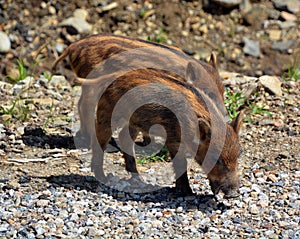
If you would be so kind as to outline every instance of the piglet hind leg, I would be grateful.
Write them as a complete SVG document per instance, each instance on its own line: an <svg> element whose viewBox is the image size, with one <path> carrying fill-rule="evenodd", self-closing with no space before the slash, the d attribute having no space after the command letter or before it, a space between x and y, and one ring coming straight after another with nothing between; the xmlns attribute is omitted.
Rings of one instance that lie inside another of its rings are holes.
<svg viewBox="0 0 300 239"><path fill-rule="evenodd" d="M136 178L139 179L139 174L137 168L135 156L134 144L134 140L135 140L138 134L137 130L131 127L129 128L129 132L131 137L129 139L128 136L128 128L126 127L125 127L120 131L119 136L119 143L121 147L125 161L126 169L132 176L132 178Z"/></svg>
<svg viewBox="0 0 300 239"><path fill-rule="evenodd" d="M83 95L81 95L79 100L78 103L78 110L80 121L80 129L76 132L75 141L76 147L83 148L89 148L91 143L90 137L92 136L88 134L87 125L87 121L85 116L86 114L83 109L84 109L84 105L83 104L84 100L83 99Z"/></svg>
<svg viewBox="0 0 300 239"><path fill-rule="evenodd" d="M189 184L188 178L187 175L187 171L185 171L178 179L176 175L176 192L184 196L194 195L194 194ZM175 171L176 173L176 170Z"/></svg>
<svg viewBox="0 0 300 239"><path fill-rule="evenodd" d="M94 130L95 115L95 108L97 104L97 98L94 94L93 89L89 86L82 86L82 93L78 102L78 110L80 121L80 129L76 134L76 138L77 142L76 144L78 147L89 148L91 143L91 135Z"/></svg>
<svg viewBox="0 0 300 239"><path fill-rule="evenodd" d="M175 188L177 193L183 196L194 195L194 194L189 184L187 173L187 161L185 157L176 155L176 158L174 152L175 151L169 149L170 153L171 158L172 156L173 161L173 165L175 173L176 181L176 186Z"/></svg>
<svg viewBox="0 0 300 239"><path fill-rule="evenodd" d="M112 134L110 129L102 130L97 129L96 133L96 137L95 134L92 138L92 161L91 166L93 173L94 171L95 176L100 182L105 183L107 182L107 179L105 175L103 167L104 155L104 151L106 148L108 144Z"/></svg>

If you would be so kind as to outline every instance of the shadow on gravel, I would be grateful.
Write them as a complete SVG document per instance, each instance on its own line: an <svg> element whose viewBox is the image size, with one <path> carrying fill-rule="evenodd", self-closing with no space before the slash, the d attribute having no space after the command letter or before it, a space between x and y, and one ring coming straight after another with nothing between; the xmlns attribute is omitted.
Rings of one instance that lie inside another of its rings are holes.
<svg viewBox="0 0 300 239"><path fill-rule="evenodd" d="M52 135L47 135L43 129L39 127L33 128L29 127L25 127L24 132L24 133L21 138L25 145L30 146L42 148L51 148L49 149L58 148L75 149L75 147L74 140L72 135L57 135L59 134Z"/></svg>
<svg viewBox="0 0 300 239"><path fill-rule="evenodd" d="M84 190L95 193L99 194L99 198L104 194L111 196L115 199L119 201L137 201L145 203L159 203L157 207L163 209L176 209L177 207L182 206L183 210L198 210L202 211L213 210L220 210L224 212L228 209L224 203L216 201L213 195L209 195L199 194L185 198L182 197L175 192L175 188L166 187L160 188L155 191L147 193L131 193L119 191L103 184L98 181L95 177L91 176L85 176L77 174L71 174L69 175L63 175L46 177L45 179L54 187L62 187L73 190ZM149 186L146 183L145 186Z"/></svg>
<svg viewBox="0 0 300 239"><path fill-rule="evenodd" d="M89 143L83 141L86 139L80 139L78 136L76 144L75 146L74 137L71 133L72 132L66 132L71 135L61 135L55 134L51 135L47 134L46 133L41 127L34 127L36 128L29 127L25 127L24 129L24 133L21 138L25 145L47 149L61 148L70 149L76 149L77 147L82 148L89 148ZM116 152L121 150L120 149L117 143L114 138L111 138L109 144L115 148L112 152ZM144 146L143 142L140 145ZM68 129L65 130L68 131Z"/></svg>

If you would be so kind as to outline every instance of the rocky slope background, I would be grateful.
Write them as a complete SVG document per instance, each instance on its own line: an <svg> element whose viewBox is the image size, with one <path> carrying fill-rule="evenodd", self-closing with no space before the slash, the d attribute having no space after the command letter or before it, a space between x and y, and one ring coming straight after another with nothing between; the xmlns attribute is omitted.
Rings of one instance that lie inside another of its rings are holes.
<svg viewBox="0 0 300 239"><path fill-rule="evenodd" d="M300 4L298 0L246 1L213 0L199 1L67 1L9 1L0 1L0 204L0 238L217 238L299 238L300 176L299 166L300 102L299 80L300 42L299 28ZM160 159L140 160L139 168L145 175L145 185L130 182L124 168L124 163L119 152L110 147L105 165L112 184L119 185L113 188L97 182L90 171L90 151L86 149L75 149L73 135L78 127L78 116L76 112L76 101L80 94L80 87L71 87L67 80L74 77L67 62L62 63L58 74L51 76L50 68L53 61L73 41L94 33L111 33L136 37L179 47L196 59L207 60L212 50L217 53L221 72L226 90L226 106L233 117L241 106L246 108L245 122L240 141L242 149L240 160L241 180L241 196L233 200L219 199L218 203L210 197L211 193L207 180L199 167L192 165L189 172L190 182L197 196L177 199L172 193L173 182L169 175L157 173L162 166L169 163ZM136 188L146 186L151 190L152 184L161 187L157 192L141 194L133 193Z"/></svg>

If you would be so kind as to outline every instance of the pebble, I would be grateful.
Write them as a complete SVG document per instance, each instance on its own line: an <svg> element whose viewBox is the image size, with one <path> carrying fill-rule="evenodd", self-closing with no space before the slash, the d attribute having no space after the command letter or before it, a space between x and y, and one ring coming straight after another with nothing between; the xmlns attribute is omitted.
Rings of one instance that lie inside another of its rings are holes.
<svg viewBox="0 0 300 239"><path fill-rule="evenodd" d="M55 15L56 14L56 10L55 7L51 6L49 6L48 10L51 15Z"/></svg>
<svg viewBox="0 0 300 239"><path fill-rule="evenodd" d="M295 14L299 12L300 10L300 2L297 0L287 0L287 9L291 12Z"/></svg>
<svg viewBox="0 0 300 239"><path fill-rule="evenodd" d="M109 11L113 9L118 7L120 5L116 2L112 2L112 3L105 5L98 10L100 13L103 12Z"/></svg>
<svg viewBox="0 0 300 239"><path fill-rule="evenodd" d="M243 15L245 21L252 26L257 29L261 29L261 28L265 21L266 20L268 19L268 10L263 6L257 6L252 8L247 12Z"/></svg>
<svg viewBox="0 0 300 239"><path fill-rule="evenodd" d="M11 47L11 42L7 34L2 31L0 31L0 53L6 53L10 51Z"/></svg>
<svg viewBox="0 0 300 239"><path fill-rule="evenodd" d="M80 33L81 34L86 33L90 33L92 28L91 25L81 18L74 17L70 17L62 21L59 25L62 26L69 26L75 29L75 33L71 32L74 34Z"/></svg>
<svg viewBox="0 0 300 239"><path fill-rule="evenodd" d="M281 20L278 24L281 29L287 29L292 28L296 26L296 23L294 22L287 21L281 22Z"/></svg>
<svg viewBox="0 0 300 239"><path fill-rule="evenodd" d="M255 205L251 205L249 208L250 213L255 215L258 214L259 214L259 208Z"/></svg>
<svg viewBox="0 0 300 239"><path fill-rule="evenodd" d="M285 40L281 41L277 41L272 44L271 48L278 51L283 52L283 53L288 52L289 48L291 48L291 47L294 43L294 41L292 40Z"/></svg>
<svg viewBox="0 0 300 239"><path fill-rule="evenodd" d="M297 21L297 16L296 16L293 14L287 13L289 12L282 11L280 15L285 21L288 21L293 22Z"/></svg>
<svg viewBox="0 0 300 239"><path fill-rule="evenodd" d="M38 200L36 203L37 206L40 207L44 207L49 205L50 201L49 200L41 199L42 200Z"/></svg>
<svg viewBox="0 0 300 239"><path fill-rule="evenodd" d="M277 41L281 39L281 37L282 31L280 30L269 30L268 32L270 40L275 41Z"/></svg>
<svg viewBox="0 0 300 239"><path fill-rule="evenodd" d="M57 42L55 46L56 51L61 54L64 50L64 45L61 43Z"/></svg>
<svg viewBox="0 0 300 239"><path fill-rule="evenodd" d="M79 19L83 19L81 20L86 21L88 16L89 15L87 10L85 9L76 9L73 14L74 17Z"/></svg>
<svg viewBox="0 0 300 239"><path fill-rule="evenodd" d="M273 1L275 7L280 10L284 10L286 9L291 12L294 13L296 13L300 11L300 2L297 0L272 0L272 3Z"/></svg>
<svg viewBox="0 0 300 239"><path fill-rule="evenodd" d="M18 96L16 95L20 95L23 92L29 89L29 88L34 81L34 78L29 76L24 79L20 81L16 84L13 87L13 95Z"/></svg>
<svg viewBox="0 0 300 239"><path fill-rule="evenodd" d="M183 206L182 208L181 206L177 208L176 211L178 213L182 213L183 211Z"/></svg>
<svg viewBox="0 0 300 239"><path fill-rule="evenodd" d="M213 2L220 4L220 5L225 7L230 8L240 5L242 2L242 0L210 0Z"/></svg>
<svg viewBox="0 0 300 239"><path fill-rule="evenodd" d="M260 51L259 42L252 40L248 39L247 37L243 37L244 47L243 46L243 51L244 53L254 57L260 57Z"/></svg>
<svg viewBox="0 0 300 239"><path fill-rule="evenodd" d="M42 235L47 231L45 229L39 226L36 226L35 229L37 235Z"/></svg>

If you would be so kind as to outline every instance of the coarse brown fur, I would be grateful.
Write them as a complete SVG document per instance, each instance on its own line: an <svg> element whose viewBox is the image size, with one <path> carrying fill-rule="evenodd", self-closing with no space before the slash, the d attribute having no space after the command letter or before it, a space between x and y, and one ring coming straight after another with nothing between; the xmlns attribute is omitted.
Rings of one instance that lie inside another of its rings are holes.
<svg viewBox="0 0 300 239"><path fill-rule="evenodd" d="M92 166L96 176L101 180L106 180L103 168L103 153L114 130L112 126L113 114L117 122L116 126L122 128L119 137L121 148L125 149L124 156L127 170L133 174L138 174L134 153L134 141L138 132L148 135L151 125L162 125L167 134L165 144L173 161L176 178L176 189L184 195L192 193L187 176L187 166L186 155L191 152L196 143L195 159L199 166L203 164L210 145L213 144L214 149L220 152L218 159L208 158L208 162L213 164L211 169L207 173L213 193L217 194L221 189L227 197L236 197L239 185L238 166L238 156L239 152L238 133L241 126L242 114L233 120L231 124L226 123L225 117L212 100L201 90L188 83L183 82L169 72L150 69L139 69L127 73L114 79L113 83L105 86L105 90L101 96L97 106L96 121L96 132L92 139L92 149L93 153ZM190 63L187 68L187 74L186 78L188 82L195 76L195 68ZM129 120L123 115L139 102L145 103L132 113ZM193 136L195 140L187 141L181 141L182 135ZM129 127L131 139L126 138L125 129ZM127 96L120 108L116 109L123 96ZM178 112L182 112L184 116L183 121L179 122ZM150 100L159 96L160 103ZM184 152L179 151L179 144L183 144ZM141 89L138 94L129 92L137 89ZM185 104L181 97L189 103ZM215 135L214 141L211 134ZM220 132L224 132L224 138Z"/></svg>
<svg viewBox="0 0 300 239"><path fill-rule="evenodd" d="M185 54L178 48L163 45L138 39L128 37L109 35L94 35L78 41L71 44L53 64L53 71L58 63L68 56L72 70L79 77L75 83L82 86L82 93L78 105L80 121L80 135L84 138L88 146L89 138L93 125L95 107L98 101L98 97L99 93L93 84L95 84L100 76L115 74L123 70L123 68L136 68L143 64L147 66L155 63L154 66L164 66L168 68L172 67L180 72L185 72L188 61L197 68L196 75L191 83L200 89L215 101L223 114L226 114L226 110L223 104L224 98L224 88L217 69L217 59L213 52L210 63L196 61ZM177 77L181 81L186 81L185 77ZM129 54L129 59L127 56L127 51ZM164 52L167 54L158 54ZM151 79L151 75L147 76ZM157 54L151 54L156 52Z"/></svg>

